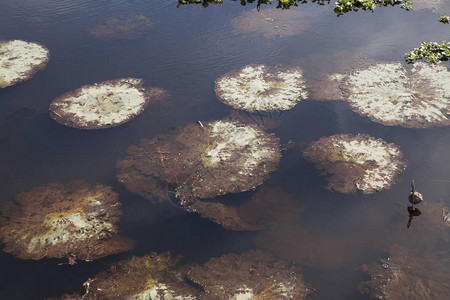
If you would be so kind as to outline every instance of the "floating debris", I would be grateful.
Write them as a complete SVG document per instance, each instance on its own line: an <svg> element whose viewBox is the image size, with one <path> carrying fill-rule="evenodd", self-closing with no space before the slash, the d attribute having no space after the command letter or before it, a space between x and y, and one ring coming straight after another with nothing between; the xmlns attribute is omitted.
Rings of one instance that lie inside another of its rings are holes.
<svg viewBox="0 0 450 300"><path fill-rule="evenodd" d="M187 125L171 134L157 136L151 140L143 139L138 146L131 146L128 150L128 155L117 163L117 178L132 192L145 197L148 194L153 194L153 184L147 187L146 181L153 182L157 179L175 186L176 198L180 200L180 205L186 206L192 204L197 199L211 198L229 193L237 193L250 190L263 183L270 173L276 169L281 156L278 138L255 125L246 125L231 121L221 120Z"/></svg>
<svg viewBox="0 0 450 300"><path fill-rule="evenodd" d="M57 122L66 126L82 129L101 129L108 128L120 125L130 120L143 111L149 102L158 102L168 97L168 93L160 88L143 88L143 80L132 78L125 78L123 79L111 80L91 85L86 85L76 90L68 92L57 98L50 104L50 116Z"/></svg>
<svg viewBox="0 0 450 300"><path fill-rule="evenodd" d="M187 267L177 267L181 257L172 257L169 252L158 254L154 253L140 257L133 257L128 260L119 262L115 264L108 270L100 273L85 283L86 292L82 299L131 299L160 300L169 299L192 300L198 299L198 297L201 292L187 283L185 279L187 271Z"/></svg>
<svg viewBox="0 0 450 300"><path fill-rule="evenodd" d="M265 38L285 37L298 35L308 29L310 22L306 19L312 17L310 12L309 14L299 10L289 9L291 10L283 10L272 8L259 10L255 9L244 11L237 17L231 20L231 24L234 33L239 35L258 34L263 34Z"/></svg>
<svg viewBox="0 0 450 300"><path fill-rule="evenodd" d="M90 31L90 35L100 39L134 39L147 32L152 28L152 24L148 17L142 14L129 14L131 15L117 16L108 18L94 26Z"/></svg>
<svg viewBox="0 0 450 300"><path fill-rule="evenodd" d="M0 42L0 88L4 88L29 79L34 76L37 71L45 68L46 65L49 60L49 50L37 42L28 42L20 40L4 40Z"/></svg>
<svg viewBox="0 0 450 300"><path fill-rule="evenodd" d="M406 162L402 159L403 155L399 148L394 144L385 142L384 140L375 138L365 134L353 135L343 134L327 137L323 137L317 141L310 144L302 154L306 160L315 164L316 168L324 170L324 174L329 174L330 176L327 188L343 193L353 193L360 189L364 194L369 194L389 188L393 183L396 175L402 171L406 166Z"/></svg>
<svg viewBox="0 0 450 300"><path fill-rule="evenodd" d="M360 284L358 290L364 294L368 294L372 297L378 299L447 299L450 291L450 254L448 250L443 253L435 253L420 255L414 251L398 246L394 246L389 248L389 257L371 265L363 265L363 271L367 273L371 279Z"/></svg>
<svg viewBox="0 0 450 300"><path fill-rule="evenodd" d="M226 104L236 109L244 110L249 112L260 111L266 111L264 112L289 110L293 108L297 103L306 98L308 94L306 88L301 69L297 67L285 67L280 65L272 67L261 65L247 65L240 69L229 72L217 79L215 83L215 92L219 99Z"/></svg>
<svg viewBox="0 0 450 300"><path fill-rule="evenodd" d="M345 100L349 102L351 109L360 114L368 117L373 121L389 126L401 126L411 128L422 128L434 126L444 126L450 124L450 73L444 65L432 65L419 62L411 65L407 65L400 63L380 63L363 70L356 71L345 78L342 85Z"/></svg>
<svg viewBox="0 0 450 300"><path fill-rule="evenodd" d="M133 242L118 235L117 223L121 212L119 208L118 195L109 187L97 184L93 185L80 181L72 181L67 183L53 183L35 188L28 192L24 192L17 195L14 202L7 203L1 208L0 223L0 237L5 245L4 250L20 258L37 260L44 257L55 258L68 258L71 265L78 260L88 260L97 259L108 255L130 250Z"/></svg>
<svg viewBox="0 0 450 300"><path fill-rule="evenodd" d="M278 260L268 253L257 250L253 250L248 252L240 254L231 254L225 255L219 258L213 258L201 266L194 267L189 271L187 275L190 280L199 285L204 289L207 296L203 299L304 299L314 291L306 286L298 269L288 266L284 261Z"/></svg>
<svg viewBox="0 0 450 300"><path fill-rule="evenodd" d="M262 186L250 198L237 205L230 205L226 200L218 201L197 201L188 208L189 211L198 213L203 217L219 224L226 229L235 231L252 230L262 230L270 227L281 220L285 221L290 218L297 218L300 209L295 204L295 199L288 193L279 187L268 187Z"/></svg>
<svg viewBox="0 0 450 300"><path fill-rule="evenodd" d="M348 52L340 51L329 54L313 54L301 59L295 60L292 64L296 66L302 66L304 71L304 75L309 87L309 99L322 101L335 100L343 100L342 96L342 92L340 88L341 82L345 77L347 75L356 70L366 68L375 63L376 62L361 55L355 54Z"/></svg>

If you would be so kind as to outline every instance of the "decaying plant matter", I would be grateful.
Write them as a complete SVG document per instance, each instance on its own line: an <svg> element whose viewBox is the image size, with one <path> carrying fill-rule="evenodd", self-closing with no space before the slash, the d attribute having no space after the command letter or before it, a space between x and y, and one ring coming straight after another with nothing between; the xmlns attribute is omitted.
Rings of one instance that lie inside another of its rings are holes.
<svg viewBox="0 0 450 300"><path fill-rule="evenodd" d="M218 258L214 258L205 263L204 265L192 268L187 275L190 280L199 285L205 290L206 295L199 299L305 299L308 295L312 293L312 289L306 286L299 271L295 267L290 267L283 261L274 258L271 254L257 250L254 250L240 254L228 254Z"/></svg>
<svg viewBox="0 0 450 300"><path fill-rule="evenodd" d="M0 41L0 88L4 88L29 79L39 70L44 69L49 59L49 50L37 42L28 42L20 40L7 40L5 41Z"/></svg>
<svg viewBox="0 0 450 300"><path fill-rule="evenodd" d="M411 65L400 63L379 63L366 69L355 71L344 79L342 87L344 91L344 98L355 112L368 117L373 121L389 126L400 126L412 128L421 128L435 126L444 126L450 124L450 73L444 65L432 65L419 62Z"/></svg>
<svg viewBox="0 0 450 300"><path fill-rule="evenodd" d="M197 199L211 198L229 193L236 193L250 190L261 184L277 166L281 156L278 138L255 125L246 125L231 121L221 120L187 125L171 134L157 136L151 140L143 139L138 146L131 146L128 150L128 155L117 163L118 172L117 177L130 190L143 196L153 193L145 190L155 185L147 187L146 181L153 182L157 179L174 185L176 196L179 200L181 205L190 205ZM136 182L142 184L136 187Z"/></svg>
<svg viewBox="0 0 450 300"><path fill-rule="evenodd" d="M82 129L99 129L108 128L120 125L130 120L143 111L149 102L153 103L160 101L168 96L167 92L159 88L144 88L142 79L128 78L123 79L111 80L91 85L86 85L76 90L68 92L57 98L50 104L50 116L57 122L66 126Z"/></svg>
<svg viewBox="0 0 450 300"><path fill-rule="evenodd" d="M86 293L82 299L125 299L160 300L169 299L196 300L201 291L190 285L185 281L187 268L178 266L181 257L172 257L170 253L166 252L158 254L153 253L139 257L133 257L128 260L119 262L115 264L108 270L100 273L85 283Z"/></svg>
<svg viewBox="0 0 450 300"><path fill-rule="evenodd" d="M271 67L263 65L247 65L240 69L229 72L217 79L215 83L215 91L218 98L226 104L236 109L244 110L249 112L260 111L282 111L291 109L299 102L307 97L306 85L302 75L303 71L297 67L287 67L279 65Z"/></svg>
<svg viewBox="0 0 450 300"><path fill-rule="evenodd" d="M119 207L118 196L110 187L97 184L93 185L80 181L73 181L66 183L53 183L35 188L28 192L21 193L16 196L15 201L6 203L1 209L0 222L0 237L5 246L3 250L23 259L59 258L68 257L71 264L79 260L88 260L97 259L112 254L130 250L133 242L118 235L117 223L121 214Z"/></svg>
<svg viewBox="0 0 450 300"><path fill-rule="evenodd" d="M353 193L360 189L365 195L386 189L392 185L397 174L401 172L406 166L406 162L402 159L403 155L399 148L394 144L388 143L381 139L376 139L368 135L363 134L357 135L341 134L328 137L323 137L317 141L310 144L305 150L303 155L306 160L315 164L318 169L324 170L324 174L329 174L330 176L327 188L343 193Z"/></svg>
<svg viewBox="0 0 450 300"><path fill-rule="evenodd" d="M449 251L440 252L429 254L420 254L411 249L404 248L399 246L393 246L389 248L389 257L371 265L364 265L363 270L370 275L370 280L364 282L359 285L359 291L372 297L378 299L444 299L448 298L450 287L450 272L448 271L450 267Z"/></svg>

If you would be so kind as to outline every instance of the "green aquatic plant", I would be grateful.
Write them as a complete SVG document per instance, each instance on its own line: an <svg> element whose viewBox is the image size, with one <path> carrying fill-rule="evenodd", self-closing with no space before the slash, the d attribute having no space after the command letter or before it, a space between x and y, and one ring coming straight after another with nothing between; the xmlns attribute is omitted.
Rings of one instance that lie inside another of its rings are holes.
<svg viewBox="0 0 450 300"><path fill-rule="evenodd" d="M401 4L401 8L408 10L412 10L412 3L408 1L400 0L337 0L335 4L335 10L334 8L335 13L339 16L351 11L358 11L358 9L374 11L377 5L382 6L386 6L390 5L393 6Z"/></svg>
<svg viewBox="0 0 450 300"><path fill-rule="evenodd" d="M440 16L439 18L439 22L446 24L449 24L450 20L450 16L444 15L446 16Z"/></svg>
<svg viewBox="0 0 450 300"><path fill-rule="evenodd" d="M416 60L424 59L428 62L433 64L440 63L444 61L448 61L450 57L450 42L445 42L445 41L440 44L433 42L428 43L426 42L421 42L419 47L412 50L406 53L405 53L404 57L407 62L411 63Z"/></svg>

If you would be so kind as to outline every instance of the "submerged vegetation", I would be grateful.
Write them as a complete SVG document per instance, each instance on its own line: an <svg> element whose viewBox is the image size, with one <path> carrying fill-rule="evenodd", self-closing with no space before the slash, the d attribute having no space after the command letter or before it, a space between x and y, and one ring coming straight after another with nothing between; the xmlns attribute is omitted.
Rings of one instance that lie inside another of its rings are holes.
<svg viewBox="0 0 450 300"><path fill-rule="evenodd" d="M152 24L148 17L141 14L131 14L122 16L110 17L95 25L89 32L91 36L101 39L133 39L138 37L152 28Z"/></svg>
<svg viewBox="0 0 450 300"><path fill-rule="evenodd" d="M229 193L237 193L250 190L263 183L268 177L270 172L275 170L281 157L279 141L275 135L268 133L262 128L252 125L241 124L234 121L222 120L187 125L179 129L175 133L156 136L152 140L142 139L139 145L129 147L127 156L117 163L117 177L128 189L143 196L153 195L152 190L155 186L155 181L168 183L175 186L175 195L183 206L187 206L199 199L211 198Z"/></svg>
<svg viewBox="0 0 450 300"><path fill-rule="evenodd" d="M360 189L364 194L369 194L389 188L394 182L396 175L402 171L406 167L406 163L403 159L403 155L399 148L394 144L388 143L381 139L376 139L368 135L355 135L342 134L328 137L323 137L317 141L310 144L305 150L303 155L306 160L315 164L318 169L324 170L324 174L330 175L329 182L327 188L333 190L343 193L353 193Z"/></svg>
<svg viewBox="0 0 450 300"><path fill-rule="evenodd" d="M122 212L119 208L118 195L110 187L99 185L93 185L80 181L73 181L66 183L54 183L41 186L17 195L14 202L8 202L0 209L0 238L5 245L4 251L23 259L32 259L37 260L45 257L56 258L62 258L67 257L72 265L77 260L88 260L97 259L112 254L130 250L133 242L118 235L117 223Z"/></svg>

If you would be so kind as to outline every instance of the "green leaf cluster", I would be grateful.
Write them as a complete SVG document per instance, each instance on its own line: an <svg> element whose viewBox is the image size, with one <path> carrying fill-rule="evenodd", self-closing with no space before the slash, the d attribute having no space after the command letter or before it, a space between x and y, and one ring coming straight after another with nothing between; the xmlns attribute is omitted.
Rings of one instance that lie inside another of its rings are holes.
<svg viewBox="0 0 450 300"><path fill-rule="evenodd" d="M450 20L450 16L446 16L446 15L444 16L440 16L439 18L439 22L446 24L449 24Z"/></svg>
<svg viewBox="0 0 450 300"><path fill-rule="evenodd" d="M411 51L407 52L404 57L406 61L410 63L416 60L426 59L430 63L439 63L444 61L448 61L450 58L450 42L444 42L440 44L433 42L428 43L426 42L421 42L420 47L416 48Z"/></svg>
<svg viewBox="0 0 450 300"><path fill-rule="evenodd" d="M377 5L382 6L386 6L390 5L392 6L402 4L402 8L409 10L412 9L412 5L410 2L402 0L338 0L335 4L335 8L334 10L338 16L342 15L345 13L352 11L358 11L359 9L366 10L374 11Z"/></svg>

